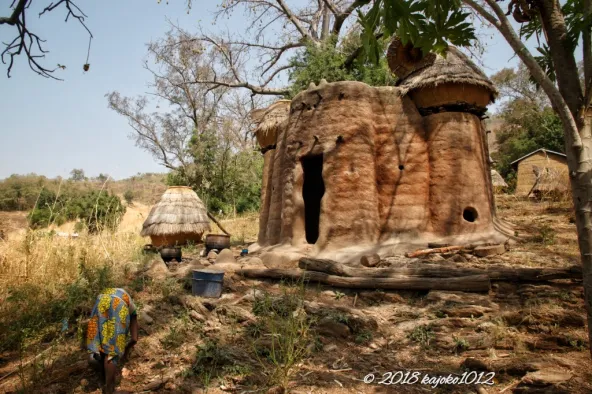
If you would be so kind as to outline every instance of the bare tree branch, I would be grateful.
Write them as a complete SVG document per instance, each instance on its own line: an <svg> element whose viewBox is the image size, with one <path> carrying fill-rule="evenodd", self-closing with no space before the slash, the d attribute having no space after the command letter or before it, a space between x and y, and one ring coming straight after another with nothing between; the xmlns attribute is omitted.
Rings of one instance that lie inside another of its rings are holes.
<svg viewBox="0 0 592 394"><path fill-rule="evenodd" d="M31 69L36 73L44 77L58 80L62 80L52 74L57 70L65 68L65 66L59 65L54 68L47 68L41 65L38 59L44 58L47 52L42 45L45 41L36 34L30 31L27 26L27 10L31 4L32 0L19 0L10 17L0 17L0 25L4 24L16 27L18 33L14 39L8 43L4 43L5 48L0 55L3 64L8 64L7 73L7 77L10 78L12 69L14 65L15 57L24 53ZM39 16L41 16L54 10L62 5L66 8L67 12L65 22L71 17L77 19L80 24L86 29L89 35L89 40L93 38L92 34L85 23L86 14L71 0L59 0L54 4L53 2L43 9ZM13 1L12 8L16 1Z"/></svg>

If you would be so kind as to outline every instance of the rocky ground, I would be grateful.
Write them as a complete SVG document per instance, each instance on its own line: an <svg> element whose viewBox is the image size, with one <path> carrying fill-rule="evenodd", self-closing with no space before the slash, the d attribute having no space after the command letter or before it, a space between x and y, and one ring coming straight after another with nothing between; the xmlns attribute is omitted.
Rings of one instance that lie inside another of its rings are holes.
<svg viewBox="0 0 592 394"><path fill-rule="evenodd" d="M232 272L241 267L263 267L263 263L257 256L239 257L240 246L217 256L199 257L200 250L186 250L183 262L168 269L157 257L151 265L137 271L129 286L140 309L140 340L132 357L123 370L120 390L129 392L210 393L282 393L284 388L293 393L592 393L592 368L587 337L582 284L576 279L529 283L494 282L489 294L434 291L423 292L337 289L319 285L245 279ZM507 197L498 199L498 214L516 226L516 234L521 240L503 254L480 258L468 253L435 254L421 260L387 259L384 264L394 266L436 261L452 265L482 267L493 264L528 267L566 267L579 263L574 223L570 223L570 210L551 204L526 202ZM99 393L97 377L86 366L86 357L73 331L37 378L33 393ZM217 300L191 296L189 275L193 269L208 267L225 269L223 296ZM18 373L0 382L0 391L17 393L19 381ZM0 359L0 377L17 363L5 354L5 364ZM464 379L464 383L435 385L437 377ZM475 385L476 380L493 384Z"/></svg>

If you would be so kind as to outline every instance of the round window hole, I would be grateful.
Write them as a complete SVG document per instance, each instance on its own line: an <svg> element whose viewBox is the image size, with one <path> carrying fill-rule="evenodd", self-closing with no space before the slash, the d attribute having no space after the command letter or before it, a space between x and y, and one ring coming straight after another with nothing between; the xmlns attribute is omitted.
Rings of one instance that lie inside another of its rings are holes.
<svg viewBox="0 0 592 394"><path fill-rule="evenodd" d="M402 169L403 171L405 167L404 166L404 165L400 165L399 164L398 169L402 171Z"/></svg>
<svg viewBox="0 0 592 394"><path fill-rule="evenodd" d="M475 208L471 207L468 207L463 210L463 219L469 222L474 222L477 220L478 216L478 214Z"/></svg>

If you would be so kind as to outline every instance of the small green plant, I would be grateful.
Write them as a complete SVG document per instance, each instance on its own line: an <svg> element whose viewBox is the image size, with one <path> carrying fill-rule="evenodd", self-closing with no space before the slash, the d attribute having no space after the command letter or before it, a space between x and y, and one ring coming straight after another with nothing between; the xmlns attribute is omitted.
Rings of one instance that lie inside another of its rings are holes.
<svg viewBox="0 0 592 394"><path fill-rule="evenodd" d="M135 197L133 192L130 190L126 190L123 196L127 204L130 205L133 203L134 197Z"/></svg>
<svg viewBox="0 0 592 394"><path fill-rule="evenodd" d="M546 245L551 245L555 243L555 239L556 233L555 229L547 225L544 225L538 228L538 232L532 239L533 241L539 243Z"/></svg>
<svg viewBox="0 0 592 394"><path fill-rule="evenodd" d="M197 346L197 355L196 360L192 367L193 372L202 382L205 388L207 389L212 379L217 377L219 373L223 371L224 367L233 365L235 364L231 357L229 352L219 344L217 340L212 340L208 339L201 345Z"/></svg>
<svg viewBox="0 0 592 394"><path fill-rule="evenodd" d="M355 342L358 344L363 344L368 342L372 340L373 336L371 332L366 330L365 330L358 333L355 338Z"/></svg>
<svg viewBox="0 0 592 394"><path fill-rule="evenodd" d="M435 335L430 325L421 325L416 327L409 333L407 337L411 340L419 344L423 347L428 347L431 340L435 338Z"/></svg>
<svg viewBox="0 0 592 394"><path fill-rule="evenodd" d="M469 344L467 340L466 339L457 337L453 335L454 344L454 348L453 349L456 354L458 354L469 349Z"/></svg>
<svg viewBox="0 0 592 394"><path fill-rule="evenodd" d="M438 318L446 318L448 316L444 311L440 310L436 310L435 312L435 316Z"/></svg>
<svg viewBox="0 0 592 394"><path fill-rule="evenodd" d="M185 337L186 331L182 328L172 325L167 333L161 340L161 342L165 349L173 349L177 348L183 344Z"/></svg>
<svg viewBox="0 0 592 394"><path fill-rule="evenodd" d="M303 307L305 290L304 283L300 282L298 286L285 286L281 297L271 298L268 294L256 300L253 306L253 312L257 317L258 326L256 332L263 334L261 338L253 343L255 353L266 373L269 385L287 388L289 381L297 366L308 354L310 344L313 340L311 328L313 320L308 317Z"/></svg>
<svg viewBox="0 0 592 394"><path fill-rule="evenodd" d="M336 291L335 294L335 299L338 300L339 300L345 296L346 296L346 294L339 291Z"/></svg>

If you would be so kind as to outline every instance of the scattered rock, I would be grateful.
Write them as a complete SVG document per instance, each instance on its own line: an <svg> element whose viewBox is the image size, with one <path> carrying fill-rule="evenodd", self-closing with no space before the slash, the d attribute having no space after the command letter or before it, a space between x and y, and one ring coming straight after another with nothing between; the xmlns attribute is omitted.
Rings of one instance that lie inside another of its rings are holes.
<svg viewBox="0 0 592 394"><path fill-rule="evenodd" d="M190 318L197 322L202 322L202 323L206 321L205 317L200 314L194 310L191 310L189 313Z"/></svg>
<svg viewBox="0 0 592 394"><path fill-rule="evenodd" d="M195 311L200 314L206 316L208 315L209 311L201 302L198 298L188 295L182 295L180 298L183 305L187 308L191 310Z"/></svg>
<svg viewBox="0 0 592 394"><path fill-rule="evenodd" d="M218 255L216 258L216 265L220 264L231 263L236 263L236 261L233 254L231 250L227 249L223 249Z"/></svg>
<svg viewBox="0 0 592 394"><path fill-rule="evenodd" d="M227 262L225 263L218 263L214 264L212 268L223 271L229 274L233 274L237 271L243 268L242 267L241 265L235 262Z"/></svg>
<svg viewBox="0 0 592 394"><path fill-rule="evenodd" d="M454 254L450 260L454 262L462 263L466 263L467 261L467 260L463 255L459 254Z"/></svg>
<svg viewBox="0 0 592 394"><path fill-rule="evenodd" d="M211 263L211 261L215 261L217 259L218 253L214 250L212 250L208 253L207 258Z"/></svg>
<svg viewBox="0 0 592 394"><path fill-rule="evenodd" d="M261 247L258 243L254 243L250 245L249 245L247 249L248 249L248 253L250 254L258 252L261 248Z"/></svg>
<svg viewBox="0 0 592 394"><path fill-rule="evenodd" d="M168 276L169 272L168 268L162 260L155 260L151 265L146 274L150 277L155 280L163 280Z"/></svg>
<svg viewBox="0 0 592 394"><path fill-rule="evenodd" d="M322 319L318 322L317 327L318 332L322 335L340 338L347 338L351 333L350 329L347 325L338 322L333 319L327 317Z"/></svg>
<svg viewBox="0 0 592 394"><path fill-rule="evenodd" d="M338 346L334 344L330 344L323 346L323 352L328 353L332 352L338 349Z"/></svg>
<svg viewBox="0 0 592 394"><path fill-rule="evenodd" d="M243 301L251 302L255 302L257 299L261 299L265 297L265 293L262 291L258 289L252 289L247 292L241 299L236 302L239 303Z"/></svg>
<svg viewBox="0 0 592 394"><path fill-rule="evenodd" d="M487 246L480 246L476 247L473 251L473 254L479 257L485 257L495 255L502 254L506 251L505 246L506 245L500 244L499 245Z"/></svg>
<svg viewBox="0 0 592 394"><path fill-rule="evenodd" d="M305 256L299 253L288 252L284 253L276 252L264 252L260 257L262 261L266 268L273 269L291 269L298 268L299 259Z"/></svg>
<svg viewBox="0 0 592 394"><path fill-rule="evenodd" d="M522 382L526 384L539 386L554 385L560 384L566 382L571 379L572 375L567 372L558 371L553 369L546 369L528 373L522 378Z"/></svg>
<svg viewBox="0 0 592 394"><path fill-rule="evenodd" d="M444 302L447 304L478 305L498 310L499 306L491 301L489 296L463 292L451 291L430 291L426 297L426 301L435 302Z"/></svg>
<svg viewBox="0 0 592 394"><path fill-rule="evenodd" d="M458 317L475 318L483 316L486 313L490 313L494 311L493 309L477 305L471 305L467 306L462 306L447 308L443 308L441 311L450 317Z"/></svg>
<svg viewBox="0 0 592 394"><path fill-rule="evenodd" d="M332 298L334 298L336 294L334 291L330 290L326 290L326 291L321 292L321 295Z"/></svg>
<svg viewBox="0 0 592 394"><path fill-rule="evenodd" d="M139 321L142 324L148 324L148 325L152 324L154 320L153 319L148 313L142 310L141 310L138 315Z"/></svg>
<svg viewBox="0 0 592 394"><path fill-rule="evenodd" d="M241 262L243 265L254 266L261 266L263 265L263 261L258 257L247 257L243 259L242 258Z"/></svg>
<svg viewBox="0 0 592 394"><path fill-rule="evenodd" d="M360 264L366 267L373 267L377 266L380 262L381 261L381 257L377 254L373 254L371 255L367 255L361 257Z"/></svg>
<svg viewBox="0 0 592 394"><path fill-rule="evenodd" d="M237 306L227 305L223 305L216 309L218 315L228 317L235 320L238 323L251 322L255 322L255 318L253 314L246 310L242 308Z"/></svg>
<svg viewBox="0 0 592 394"><path fill-rule="evenodd" d="M478 359L472 357L468 357L470 358L466 358L461 364L461 368L462 367L467 370L472 371L490 371L489 367L482 361Z"/></svg>

